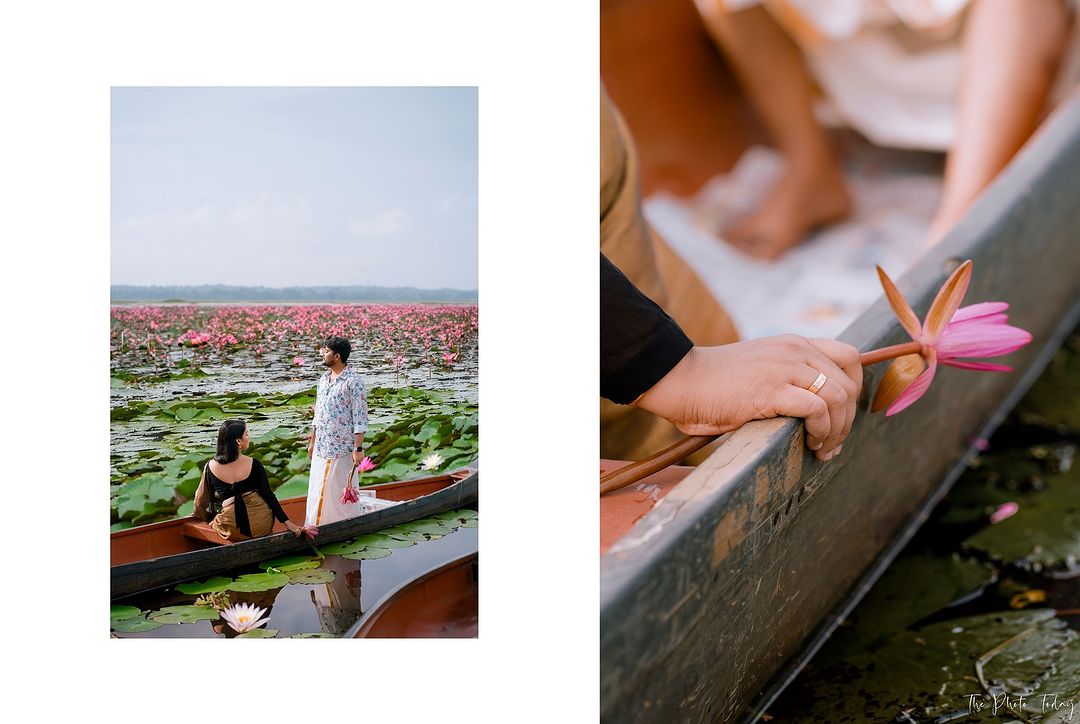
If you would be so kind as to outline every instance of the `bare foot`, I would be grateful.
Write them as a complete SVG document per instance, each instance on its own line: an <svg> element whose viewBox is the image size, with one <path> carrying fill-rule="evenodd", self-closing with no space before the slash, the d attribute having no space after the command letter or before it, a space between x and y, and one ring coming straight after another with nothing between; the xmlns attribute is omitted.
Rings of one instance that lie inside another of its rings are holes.
<svg viewBox="0 0 1080 724"><path fill-rule="evenodd" d="M774 261L803 240L806 235L816 227L842 220L850 213L851 200L841 172L835 165L824 167L820 164L809 170L788 169L757 210L740 219L724 230L724 236L732 245L749 255Z"/></svg>

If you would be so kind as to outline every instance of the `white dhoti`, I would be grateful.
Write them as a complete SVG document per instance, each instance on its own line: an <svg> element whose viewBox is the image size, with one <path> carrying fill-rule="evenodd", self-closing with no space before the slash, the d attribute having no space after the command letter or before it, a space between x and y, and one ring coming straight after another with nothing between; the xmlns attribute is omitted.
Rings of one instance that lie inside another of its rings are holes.
<svg viewBox="0 0 1080 724"><path fill-rule="evenodd" d="M305 525L322 525L353 517L381 508L396 505L397 501L381 500L375 497L374 491L369 491L359 488L359 501L351 503L341 503L341 494L354 478L354 465L351 454L335 458L324 458L314 453L312 459L307 498Z"/></svg>

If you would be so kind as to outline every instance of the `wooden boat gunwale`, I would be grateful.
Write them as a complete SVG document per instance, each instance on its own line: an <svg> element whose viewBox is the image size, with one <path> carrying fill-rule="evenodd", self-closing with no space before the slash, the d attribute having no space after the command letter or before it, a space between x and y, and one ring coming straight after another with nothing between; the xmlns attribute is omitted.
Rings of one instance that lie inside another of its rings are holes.
<svg viewBox="0 0 1080 724"><path fill-rule="evenodd" d="M315 546L335 542L471 504L478 500L478 470L469 468L464 477L438 491L356 517L319 526L319 534L314 542L298 539L288 532L274 533L263 537L205 548L198 550L112 566L110 570L112 599L118 598L232 568L253 564L266 559L311 550L312 542Z"/></svg>
<svg viewBox="0 0 1080 724"><path fill-rule="evenodd" d="M805 450L800 422L788 419L754 422L739 430L601 557L601 717L611 721L729 721L746 715L778 668L820 637L828 614L852 605L892 549L889 544L917 525L929 502L944 493L975 436L993 425L1039 374L1068 325L1080 292L1074 230L1080 228L1080 191L1074 182L1080 163L1080 95L1075 94L1060 107L981 197L952 233L899 280L899 286L921 317L949 271L964 258L974 260L974 274L966 304L993 299L1009 301L1011 321L1032 331L1037 342L1007 358L1020 372L1007 375L945 371L923 401L895 418L868 415L868 399L887 365L867 369L856 424L843 455L827 465L818 463ZM864 350L905 341L906 337L883 298L851 324L839 338ZM858 543L841 549L831 525L845 524ZM869 520L860 520L854 506L866 507ZM860 476L875 483L859 487Z"/></svg>
<svg viewBox="0 0 1080 724"><path fill-rule="evenodd" d="M478 550L476 546L473 549L450 560L433 566L417 576L401 583L379 598L377 602L350 627L342 637L347 639L361 637L377 622L378 618L385 614L389 606L402 595L429 580L463 565L478 563Z"/></svg>

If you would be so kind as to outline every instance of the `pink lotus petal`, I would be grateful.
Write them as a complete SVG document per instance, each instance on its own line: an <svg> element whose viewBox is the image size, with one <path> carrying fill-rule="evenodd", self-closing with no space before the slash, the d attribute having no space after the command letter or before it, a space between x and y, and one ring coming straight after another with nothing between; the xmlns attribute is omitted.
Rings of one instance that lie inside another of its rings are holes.
<svg viewBox="0 0 1080 724"><path fill-rule="evenodd" d="M993 324L963 323L955 327L950 326L933 345L942 359L960 357L992 357L1007 354L1029 343L1033 338L1027 331L1004 324Z"/></svg>
<svg viewBox="0 0 1080 724"><path fill-rule="evenodd" d="M315 539L319 532L317 527L313 525L304 525L301 530L302 534L311 540Z"/></svg>
<svg viewBox="0 0 1080 724"><path fill-rule="evenodd" d="M931 345L935 343L947 327L958 310L970 284L972 265L971 260L966 260L948 278L936 295L924 319L921 332L920 341L925 345Z"/></svg>
<svg viewBox="0 0 1080 724"><path fill-rule="evenodd" d="M949 359L947 360L941 360L941 364L950 366L956 368L981 371L1011 372L1014 368L1010 366L1006 365L991 363L986 363L962 360Z"/></svg>
<svg viewBox="0 0 1080 724"><path fill-rule="evenodd" d="M885 412L887 417L898 413L905 409L922 397L930 386L936 372L937 364L936 353L931 349L926 352L926 357L928 365L926 370L907 387Z"/></svg>
<svg viewBox="0 0 1080 724"><path fill-rule="evenodd" d="M982 302L960 308L953 316L949 323L952 324L992 314L997 314L1003 312L1009 308L1009 304L1005 302Z"/></svg>
<svg viewBox="0 0 1080 724"><path fill-rule="evenodd" d="M991 524L996 524L1018 513L1019 505L1015 502L1010 501L999 506L991 515L989 519Z"/></svg>
<svg viewBox="0 0 1080 724"><path fill-rule="evenodd" d="M973 440L972 444L975 448L981 452L985 452L989 450L991 446L988 440L980 437Z"/></svg>

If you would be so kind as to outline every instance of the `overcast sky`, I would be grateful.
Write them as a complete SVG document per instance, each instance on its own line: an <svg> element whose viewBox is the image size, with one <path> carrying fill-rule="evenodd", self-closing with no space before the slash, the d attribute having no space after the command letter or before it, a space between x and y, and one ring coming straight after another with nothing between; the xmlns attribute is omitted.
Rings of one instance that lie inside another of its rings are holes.
<svg viewBox="0 0 1080 724"><path fill-rule="evenodd" d="M477 287L477 93L475 88L113 88L112 93L111 199L112 207L111 283L140 285L227 284L254 286L369 285L472 289Z"/></svg>

